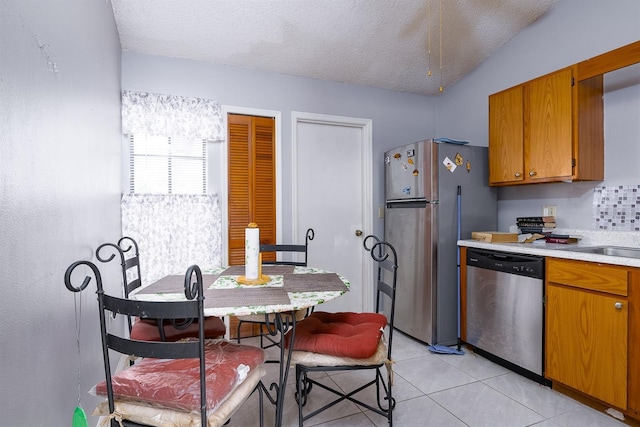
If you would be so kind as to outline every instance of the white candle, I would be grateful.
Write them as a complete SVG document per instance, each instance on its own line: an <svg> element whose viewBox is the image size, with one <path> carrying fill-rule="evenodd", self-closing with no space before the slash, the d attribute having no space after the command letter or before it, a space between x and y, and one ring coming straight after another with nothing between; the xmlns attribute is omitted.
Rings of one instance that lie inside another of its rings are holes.
<svg viewBox="0 0 640 427"><path fill-rule="evenodd" d="M260 262L259 257L260 253L259 246L260 246L259 229L255 223L251 223L245 230L245 277L249 280L255 280L259 279L259 270Z"/></svg>

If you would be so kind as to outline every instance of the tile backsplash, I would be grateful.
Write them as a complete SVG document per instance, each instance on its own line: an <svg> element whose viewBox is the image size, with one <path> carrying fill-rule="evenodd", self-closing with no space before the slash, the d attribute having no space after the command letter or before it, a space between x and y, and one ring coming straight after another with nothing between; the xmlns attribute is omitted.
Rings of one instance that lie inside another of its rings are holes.
<svg viewBox="0 0 640 427"><path fill-rule="evenodd" d="M629 231L640 231L640 185L620 185L618 186L603 186L594 188L593 209L593 224L594 230Z"/></svg>

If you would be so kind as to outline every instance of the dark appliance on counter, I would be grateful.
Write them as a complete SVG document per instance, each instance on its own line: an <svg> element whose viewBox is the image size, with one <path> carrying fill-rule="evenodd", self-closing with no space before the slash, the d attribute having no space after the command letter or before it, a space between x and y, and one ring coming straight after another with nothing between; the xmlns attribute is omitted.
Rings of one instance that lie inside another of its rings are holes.
<svg viewBox="0 0 640 427"><path fill-rule="evenodd" d="M473 230L495 230L497 219L497 190L488 186L487 148L483 147L437 142L433 140L426 140L388 150L384 155L385 169L385 211L384 238L397 249L399 263L395 318L395 328L428 344L449 345L459 343L458 304L459 269L460 263L457 239L469 239Z"/></svg>
<svg viewBox="0 0 640 427"><path fill-rule="evenodd" d="M466 342L474 347L475 352L522 375L548 386L551 381L544 379L544 346L544 258L530 255L506 253L468 247L466 259L467 276L466 287Z"/></svg>

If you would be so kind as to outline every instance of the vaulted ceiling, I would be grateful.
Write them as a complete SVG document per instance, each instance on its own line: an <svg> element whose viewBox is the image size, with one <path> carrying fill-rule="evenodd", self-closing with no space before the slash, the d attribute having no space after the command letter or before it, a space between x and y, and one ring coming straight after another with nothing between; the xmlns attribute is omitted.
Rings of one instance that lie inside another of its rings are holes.
<svg viewBox="0 0 640 427"><path fill-rule="evenodd" d="M177 58L183 58L286 74L435 96L452 86L518 33L548 11L556 0L247 0L111 0L123 50Z"/></svg>

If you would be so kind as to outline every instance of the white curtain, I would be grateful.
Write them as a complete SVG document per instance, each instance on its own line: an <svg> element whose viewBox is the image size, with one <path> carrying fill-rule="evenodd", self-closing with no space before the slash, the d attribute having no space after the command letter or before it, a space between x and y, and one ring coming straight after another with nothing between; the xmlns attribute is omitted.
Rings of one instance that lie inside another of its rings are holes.
<svg viewBox="0 0 640 427"><path fill-rule="evenodd" d="M218 102L199 98L191 98L169 95L141 92L123 91L122 98L122 120L123 134L128 135L137 133L158 136L182 137L191 139L224 140L224 126L221 108Z"/></svg>
<svg viewBox="0 0 640 427"><path fill-rule="evenodd" d="M124 195L121 202L122 222L122 235L134 238L139 246L142 285L146 284L171 274L184 274L190 265L197 264L204 270L221 266L221 213L218 195L184 195L170 194L148 195L132 194Z"/></svg>
<svg viewBox="0 0 640 427"><path fill-rule="evenodd" d="M123 196L121 204L122 224L122 235L134 238L139 245L142 283L146 284L169 274L183 274L190 265L197 264L203 269L218 267L221 263L221 215L218 195L142 194L128 194ZM218 101L142 92L122 91L122 117L123 135L138 134L205 140L221 140L225 139L222 112Z"/></svg>

